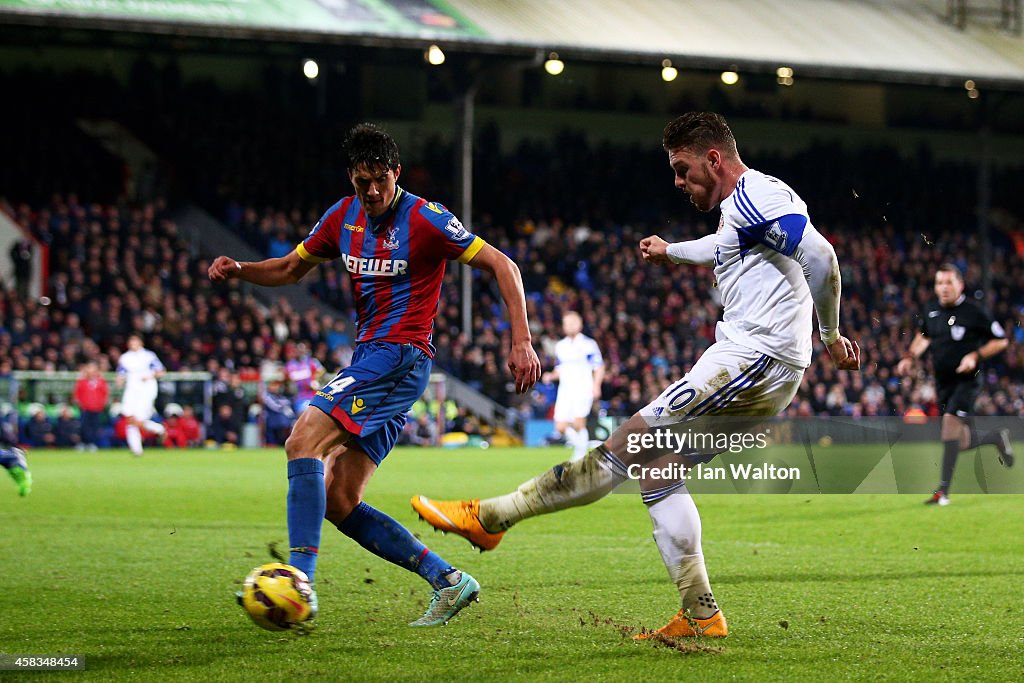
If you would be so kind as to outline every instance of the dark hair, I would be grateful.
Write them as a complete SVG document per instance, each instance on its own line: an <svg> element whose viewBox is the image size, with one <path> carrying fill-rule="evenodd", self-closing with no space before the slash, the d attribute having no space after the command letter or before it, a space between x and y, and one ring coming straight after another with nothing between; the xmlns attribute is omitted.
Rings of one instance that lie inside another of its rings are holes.
<svg viewBox="0 0 1024 683"><path fill-rule="evenodd" d="M347 157L347 168L351 170L361 165L365 165L371 169L382 167L393 170L400 166L400 160L398 146L392 137L384 130L372 124L362 123L353 127L346 135L343 145L343 149Z"/></svg>
<svg viewBox="0 0 1024 683"><path fill-rule="evenodd" d="M963 274L962 273L958 266L950 262L946 262L937 267L937 272L951 272L957 280L962 283L964 282Z"/></svg>
<svg viewBox="0 0 1024 683"><path fill-rule="evenodd" d="M721 115L710 112L688 112L666 124L663 135L663 147L667 152L685 147L698 154L702 154L712 148L717 148L724 156L739 157L734 136L727 122Z"/></svg>

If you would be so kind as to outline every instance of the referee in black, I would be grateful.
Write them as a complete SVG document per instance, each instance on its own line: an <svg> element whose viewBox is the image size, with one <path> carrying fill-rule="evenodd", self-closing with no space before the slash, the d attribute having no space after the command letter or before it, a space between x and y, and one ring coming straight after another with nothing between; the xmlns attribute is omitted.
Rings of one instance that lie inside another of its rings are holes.
<svg viewBox="0 0 1024 683"><path fill-rule="evenodd" d="M1014 462L1009 430L1003 429L982 435L973 430L970 418L981 387L980 368L981 362L1002 352L1009 343L1001 325L983 308L965 297L963 276L957 266L946 262L937 269L934 289L937 301L930 304L907 354L897 365L896 373L904 376L913 371L916 360L931 348L939 404L942 411L941 436L943 447L941 480L937 489L925 504L948 505L950 485L959 452L986 444L993 444L999 452L1000 463L1009 468Z"/></svg>

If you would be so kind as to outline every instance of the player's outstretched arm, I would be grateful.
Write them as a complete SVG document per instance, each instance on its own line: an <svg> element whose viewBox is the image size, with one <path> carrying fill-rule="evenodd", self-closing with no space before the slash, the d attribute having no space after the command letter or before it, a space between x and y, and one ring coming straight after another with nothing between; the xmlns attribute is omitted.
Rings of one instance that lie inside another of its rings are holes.
<svg viewBox="0 0 1024 683"><path fill-rule="evenodd" d="M221 282L236 278L254 284L264 286L280 286L296 283L316 265L303 260L295 250L284 257L267 259L259 262L241 262L226 256L218 256L208 269L208 276L212 282Z"/></svg>
<svg viewBox="0 0 1024 683"><path fill-rule="evenodd" d="M514 378L517 393L522 394L531 388L541 376L541 365L538 357L532 346L532 339L527 318L525 296L520 270L517 265L500 251L486 243L475 256L468 262L470 266L492 273L498 282L500 292L508 311L512 336L512 345L508 360L508 366Z"/></svg>
<svg viewBox="0 0 1024 683"><path fill-rule="evenodd" d="M696 240L673 243L669 243L656 234L645 238L640 241L640 249L643 260L648 263L661 264L671 264L684 263L698 265L715 266L715 248L716 234L712 233Z"/></svg>
<svg viewBox="0 0 1024 683"><path fill-rule="evenodd" d="M839 334L839 313L842 284L838 261L834 248L818 231L808 224L803 234L800 243L793 252L793 258L800 263L809 287L819 323L819 331L822 341L826 344L836 368L846 370L859 370L861 365L860 345Z"/></svg>

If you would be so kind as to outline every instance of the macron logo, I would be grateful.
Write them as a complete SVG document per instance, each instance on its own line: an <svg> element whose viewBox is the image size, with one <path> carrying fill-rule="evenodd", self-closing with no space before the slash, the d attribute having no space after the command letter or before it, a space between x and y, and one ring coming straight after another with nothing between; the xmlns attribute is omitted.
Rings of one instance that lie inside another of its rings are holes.
<svg viewBox="0 0 1024 683"><path fill-rule="evenodd" d="M368 275L393 277L407 274L408 261L400 259L389 259L361 258L353 257L347 254L342 254L342 258L348 271L357 275L363 274Z"/></svg>

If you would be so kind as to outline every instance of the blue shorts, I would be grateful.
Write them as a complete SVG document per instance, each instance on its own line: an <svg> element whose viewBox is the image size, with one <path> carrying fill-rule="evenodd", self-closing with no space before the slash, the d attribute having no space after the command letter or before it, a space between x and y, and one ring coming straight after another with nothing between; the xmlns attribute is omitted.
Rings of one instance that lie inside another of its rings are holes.
<svg viewBox="0 0 1024 683"><path fill-rule="evenodd" d="M406 415L413 404L426 390L432 365L430 357L422 350L410 344L368 341L358 345L353 355L352 363L315 394L310 404L331 416L353 435L351 444L365 451L378 466L394 446L406 422Z"/></svg>

